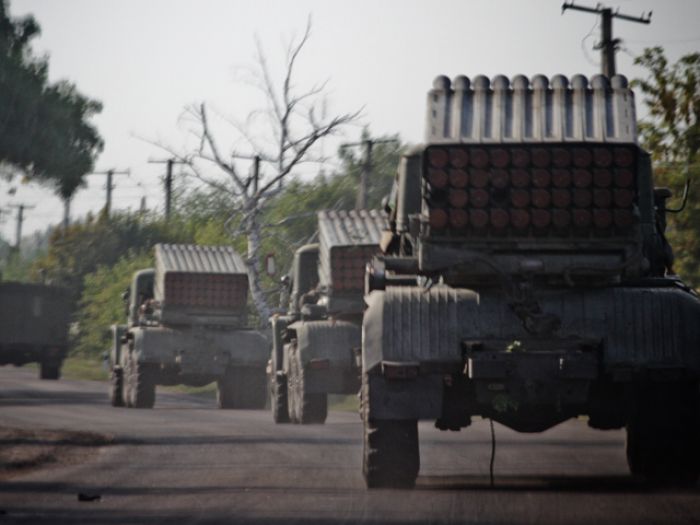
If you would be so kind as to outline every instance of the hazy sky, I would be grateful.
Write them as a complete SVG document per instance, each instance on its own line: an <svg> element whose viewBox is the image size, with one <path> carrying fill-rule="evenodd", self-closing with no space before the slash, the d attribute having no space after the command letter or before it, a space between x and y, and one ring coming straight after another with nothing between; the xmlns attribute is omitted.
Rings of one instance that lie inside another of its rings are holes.
<svg viewBox="0 0 700 525"><path fill-rule="evenodd" d="M351 2L336 0L10 0L11 15L33 14L42 27L42 36L34 42L35 52L50 55L50 77L74 81L82 93L104 102L104 111L94 120L105 140L105 148L97 162L97 169L130 168L131 177L115 177L113 208L136 208L144 195L149 208L163 208L162 165L147 164L147 159L164 155L140 136L177 146L184 144L185 130L179 118L185 105L206 100L223 114L242 119L260 104L240 80L241 68L253 64L257 37L275 70L285 52L285 43L302 33L309 14L313 21L312 36L299 63L297 83L301 89L329 78L330 112L345 112L364 107L362 123L369 125L373 135L399 133L406 142L422 141L425 97L435 75L518 74L597 74L600 69L598 52L591 50L599 38L598 16L571 10L561 15L561 0L355 0ZM614 36L623 39L623 49L618 54L618 71L632 78L644 73L632 66L632 58L648 46L662 45L671 59L700 49L700 0L619 0L607 5L634 16L653 9L651 25L614 20ZM37 206L26 213L25 234L61 221L62 206L49 189L20 184L15 196L8 195L9 185L0 181L0 207L18 202ZM105 177L91 176L73 200L73 218L103 207ZM14 217L4 216L0 234L14 242ZM348 128L346 139L358 139L360 127ZM595 1L578 0L577 4L595 6ZM337 143L326 145L326 154L334 151ZM303 176L313 175L318 168L307 168Z"/></svg>

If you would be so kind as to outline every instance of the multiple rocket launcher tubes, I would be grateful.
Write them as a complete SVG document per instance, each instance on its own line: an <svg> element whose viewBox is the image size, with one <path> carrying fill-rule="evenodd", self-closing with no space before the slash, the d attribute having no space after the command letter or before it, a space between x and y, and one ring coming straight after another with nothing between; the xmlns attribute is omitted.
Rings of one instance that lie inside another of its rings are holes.
<svg viewBox="0 0 700 525"><path fill-rule="evenodd" d="M426 150L423 171L427 185L426 197L432 235L462 235L468 231L484 234L524 236L532 235L577 236L626 234L638 221L633 207L638 199L635 180L637 149L635 145L573 143L550 145L541 143L529 145L521 143L516 145L449 145L431 146Z"/></svg>

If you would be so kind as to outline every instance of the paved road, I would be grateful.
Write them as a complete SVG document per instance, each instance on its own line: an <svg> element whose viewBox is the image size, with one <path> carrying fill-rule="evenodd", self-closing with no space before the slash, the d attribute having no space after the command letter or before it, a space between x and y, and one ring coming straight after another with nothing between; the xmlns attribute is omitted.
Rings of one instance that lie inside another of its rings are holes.
<svg viewBox="0 0 700 525"><path fill-rule="evenodd" d="M422 467L415 491L366 490L360 472L361 428L357 414L332 411L326 426L274 426L267 411L219 411L211 401L178 394L160 393L154 410L115 409L108 406L104 384L85 381L38 382L33 371L0 366L0 425L37 428L83 430L114 434L118 444L105 448L86 463L47 469L0 482L0 523L121 525L126 524L283 524L408 523L552 524L700 523L700 492L696 490L648 490L629 480L624 455L624 433L590 431L582 421L573 421L539 435L521 435L497 425L496 487L489 488L490 435L487 423L480 421L460 433L441 433L426 423L420 426ZM99 502L79 502L79 492L103 495Z"/></svg>

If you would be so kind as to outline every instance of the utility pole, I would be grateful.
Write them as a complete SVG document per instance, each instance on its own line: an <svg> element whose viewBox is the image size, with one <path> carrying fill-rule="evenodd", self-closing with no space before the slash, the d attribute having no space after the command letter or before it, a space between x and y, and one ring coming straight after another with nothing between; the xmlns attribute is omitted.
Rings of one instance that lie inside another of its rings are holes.
<svg viewBox="0 0 700 525"><path fill-rule="evenodd" d="M114 187L113 184L113 177L116 175L130 175L130 170L124 170L120 171L115 169L111 169L103 171L99 171L88 174L89 175L107 175L106 192L106 202L104 210L108 219L111 212L112 192Z"/></svg>
<svg viewBox="0 0 700 525"><path fill-rule="evenodd" d="M594 8L576 5L573 0L569 3L562 4L562 14L568 9L576 10L601 15L601 41L595 48L601 50L601 73L609 78L616 74L615 55L618 45L621 40L613 38L612 23L613 18L617 18L633 22L648 24L651 22L651 18L652 12L644 13L639 17L636 17L619 13L619 9L614 11L610 8L603 7L599 4Z"/></svg>
<svg viewBox="0 0 700 525"><path fill-rule="evenodd" d="M149 158L148 163L159 164L166 164L166 175L164 183L165 189L165 215L166 221L170 219L172 204L172 194L173 168L174 164L182 164L185 162L175 159L177 158L168 158L170 159L154 160Z"/></svg>
<svg viewBox="0 0 700 525"><path fill-rule="evenodd" d="M12 204L8 207L17 209L16 224L16 235L15 250L19 253L21 243L22 231L22 227L24 219L24 211L26 210L35 208L35 205L17 204Z"/></svg>
<svg viewBox="0 0 700 525"><path fill-rule="evenodd" d="M399 142L395 139L366 139L355 143L345 143L341 145L342 149L349 147L364 146L364 155L360 179L360 184L358 190L355 209L359 210L366 209L367 205L368 189L368 183L371 178L372 170L372 159L373 147L375 144L394 143Z"/></svg>

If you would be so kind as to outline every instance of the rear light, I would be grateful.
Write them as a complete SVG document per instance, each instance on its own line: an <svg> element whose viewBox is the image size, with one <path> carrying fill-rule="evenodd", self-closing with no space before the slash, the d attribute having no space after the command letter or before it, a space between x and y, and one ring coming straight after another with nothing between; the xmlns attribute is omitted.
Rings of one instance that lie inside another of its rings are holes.
<svg viewBox="0 0 700 525"><path fill-rule="evenodd" d="M387 379L392 380L409 380L416 379L419 375L420 365L416 362L396 362L382 361L381 368L382 375Z"/></svg>
<svg viewBox="0 0 700 525"><path fill-rule="evenodd" d="M429 146L426 151L425 162L426 196L431 230L444 235L468 235L469 231L484 235L547 235L549 231L556 236L569 235L577 236L623 234L638 222L635 206L637 201L636 174L637 146L581 143L563 144L538 143L512 145L496 144Z"/></svg>
<svg viewBox="0 0 700 525"><path fill-rule="evenodd" d="M329 359L313 358L308 362L308 368L316 370L326 370L330 368L330 363Z"/></svg>

